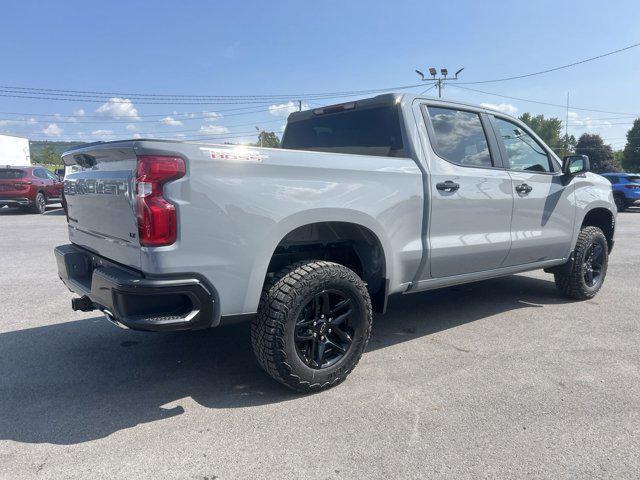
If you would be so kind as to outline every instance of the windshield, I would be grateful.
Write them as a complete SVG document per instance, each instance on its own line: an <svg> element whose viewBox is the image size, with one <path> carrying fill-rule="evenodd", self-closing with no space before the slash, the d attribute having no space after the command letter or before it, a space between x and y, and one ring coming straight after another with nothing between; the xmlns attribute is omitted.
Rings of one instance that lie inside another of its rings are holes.
<svg viewBox="0 0 640 480"><path fill-rule="evenodd" d="M287 125L283 140L282 147L286 149L293 149L382 156L400 157L405 156L397 105L351 110L338 113L315 116L304 120L291 122Z"/></svg>
<svg viewBox="0 0 640 480"><path fill-rule="evenodd" d="M0 169L0 179L17 179L21 178L25 176L25 174L24 170L18 169Z"/></svg>

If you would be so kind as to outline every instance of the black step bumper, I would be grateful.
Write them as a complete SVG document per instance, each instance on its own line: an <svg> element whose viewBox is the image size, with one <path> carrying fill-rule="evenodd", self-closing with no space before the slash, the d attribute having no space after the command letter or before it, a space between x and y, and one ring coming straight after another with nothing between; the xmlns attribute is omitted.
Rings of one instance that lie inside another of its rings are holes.
<svg viewBox="0 0 640 480"><path fill-rule="evenodd" d="M74 245L70 244L56 247L55 252L59 277L71 291L81 296L72 303L74 309L86 311L97 309L103 312L107 318L118 325L138 330L155 331L189 330L206 328L219 324L219 314L217 294L214 288L195 276L188 276L176 278L150 278L136 271L114 263L105 258Z"/></svg>

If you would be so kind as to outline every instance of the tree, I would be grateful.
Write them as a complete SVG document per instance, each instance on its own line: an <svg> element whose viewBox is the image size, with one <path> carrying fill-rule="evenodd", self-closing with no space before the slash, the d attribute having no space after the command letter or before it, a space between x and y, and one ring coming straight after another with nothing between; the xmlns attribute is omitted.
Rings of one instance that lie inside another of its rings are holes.
<svg viewBox="0 0 640 480"><path fill-rule="evenodd" d="M566 140L562 134L562 121L557 118L545 118L542 114L534 116L527 112L526 112L518 118L528 126L550 147L555 151L557 151L564 146L561 141L570 141L571 136Z"/></svg>
<svg viewBox="0 0 640 480"><path fill-rule="evenodd" d="M62 163L60 156L52 145L45 145L41 151L38 155L34 156L34 160L36 163L57 165Z"/></svg>
<svg viewBox="0 0 640 480"><path fill-rule="evenodd" d="M636 172L640 171L640 117L634 121L633 127L627 132L627 142L623 152L623 160L622 165L628 172Z"/></svg>
<svg viewBox="0 0 640 480"><path fill-rule="evenodd" d="M254 145L257 146L272 148L280 148L280 140L278 136L273 132L264 131L260 131L257 143Z"/></svg>
<svg viewBox="0 0 640 480"><path fill-rule="evenodd" d="M554 150L561 158L565 156L573 154L575 151L577 141L574 135L570 135L564 134L560 140L558 148Z"/></svg>
<svg viewBox="0 0 640 480"><path fill-rule="evenodd" d="M615 163L613 151L611 146L604 143L600 135L583 133L578 140L575 151L576 155L587 155L590 160L591 169L596 173L615 172L620 171L620 166Z"/></svg>

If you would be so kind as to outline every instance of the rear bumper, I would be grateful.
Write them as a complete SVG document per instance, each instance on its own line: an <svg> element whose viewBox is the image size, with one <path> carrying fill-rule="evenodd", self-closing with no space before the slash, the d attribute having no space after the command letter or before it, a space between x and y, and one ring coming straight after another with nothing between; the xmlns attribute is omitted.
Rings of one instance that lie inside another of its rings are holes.
<svg viewBox="0 0 640 480"><path fill-rule="evenodd" d="M111 262L107 259L74 245L70 244L56 247L55 252L59 277L71 291L83 297L72 304L74 309L88 311L95 309L101 310L109 320L121 326L137 330L160 331L187 330L207 328L219 324L219 314L217 294L214 288L195 276L163 278L148 278L136 271Z"/></svg>
<svg viewBox="0 0 640 480"><path fill-rule="evenodd" d="M0 206L28 206L30 205L34 202L28 198L22 198L18 197L14 198L13 197L9 198L4 198L0 197Z"/></svg>

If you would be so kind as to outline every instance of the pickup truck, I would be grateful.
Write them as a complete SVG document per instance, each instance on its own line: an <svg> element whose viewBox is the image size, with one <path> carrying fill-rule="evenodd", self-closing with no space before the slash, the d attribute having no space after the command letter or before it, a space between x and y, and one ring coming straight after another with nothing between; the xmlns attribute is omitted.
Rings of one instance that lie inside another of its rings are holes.
<svg viewBox="0 0 640 480"><path fill-rule="evenodd" d="M407 294L539 269L553 274L560 293L576 300L592 298L602 286L614 240L616 209L609 181L590 172L587 156L569 156L562 161L525 124L500 112L471 105L404 94L386 94L372 98L290 114L280 149L153 140L133 140L90 144L63 153L64 163L78 170L65 176L64 189L70 244L55 248L60 279L80 297L72 299L72 309L86 311L97 309L118 326L149 331L201 329L245 321L250 322L251 340L257 360L267 373L286 386L302 392L323 390L342 382L358 362L368 342L372 326L372 311L384 312L389 295Z"/></svg>

